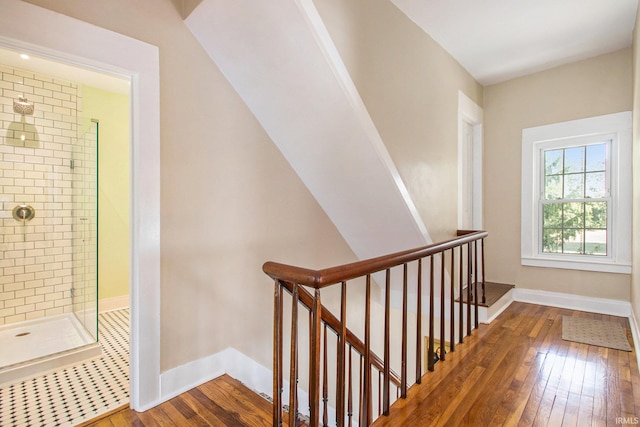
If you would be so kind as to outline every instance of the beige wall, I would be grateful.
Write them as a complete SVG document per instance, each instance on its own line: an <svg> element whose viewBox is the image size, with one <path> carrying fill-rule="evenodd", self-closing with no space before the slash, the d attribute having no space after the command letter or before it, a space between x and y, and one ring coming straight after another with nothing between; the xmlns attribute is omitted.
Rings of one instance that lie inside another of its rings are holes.
<svg viewBox="0 0 640 427"><path fill-rule="evenodd" d="M316 5L360 94L434 241L453 236L457 226L457 140L458 89L480 105L483 101L483 88L443 49L388 0L315 0Z"/></svg>
<svg viewBox="0 0 640 427"><path fill-rule="evenodd" d="M631 299L632 305L635 315L636 321L640 321L640 7L636 16L636 23L633 35L633 185L633 251L633 264L631 288Z"/></svg>
<svg viewBox="0 0 640 427"><path fill-rule="evenodd" d="M625 300L630 298L630 275L612 274L548 268L526 267L520 265L521 157L522 129L535 126L630 110L632 106L631 87L631 49L624 50L486 87L484 94L484 110L485 114L484 211L485 227L489 232L487 243L487 275L490 280L514 284L523 288Z"/></svg>
<svg viewBox="0 0 640 427"><path fill-rule="evenodd" d="M158 46L160 51L161 103L161 226L162 253L161 367L164 371L232 346L267 367L271 366L272 306L273 283L260 270L264 261L271 260L320 267L354 260L354 256L329 220L238 96L183 23L180 13L171 0L114 0L107 3L97 0L32 0L37 4Z"/></svg>
<svg viewBox="0 0 640 427"><path fill-rule="evenodd" d="M92 118L99 120L99 128L98 159L99 163L98 208L98 299L112 298L129 294L129 259L130 255L129 244L129 167L129 142L130 138L129 127L129 95L115 93L83 85L82 92L83 98L82 113L86 121Z"/></svg>

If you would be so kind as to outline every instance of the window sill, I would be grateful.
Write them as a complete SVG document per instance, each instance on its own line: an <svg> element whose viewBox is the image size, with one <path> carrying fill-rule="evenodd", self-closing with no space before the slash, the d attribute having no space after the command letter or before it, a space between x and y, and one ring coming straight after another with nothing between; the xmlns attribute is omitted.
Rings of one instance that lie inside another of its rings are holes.
<svg viewBox="0 0 640 427"><path fill-rule="evenodd" d="M626 274L631 274L631 264L616 263L604 260L602 261L587 261L580 259L564 259L560 260L555 258L545 257L521 257L521 264L525 266L566 269L590 271Z"/></svg>

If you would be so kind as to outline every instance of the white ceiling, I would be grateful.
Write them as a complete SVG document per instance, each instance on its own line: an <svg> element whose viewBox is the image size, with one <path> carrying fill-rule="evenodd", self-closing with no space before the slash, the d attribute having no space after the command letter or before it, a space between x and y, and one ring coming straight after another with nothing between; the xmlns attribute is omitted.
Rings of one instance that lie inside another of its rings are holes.
<svg viewBox="0 0 640 427"><path fill-rule="evenodd" d="M520 0L391 0L398 7L455 58L484 86L564 64L614 51L631 45L638 0L538 0L525 2Z"/></svg>
<svg viewBox="0 0 640 427"><path fill-rule="evenodd" d="M624 48L631 45L638 0L538 0L526 2L519 0L392 0L396 6L433 38L482 84L487 85ZM119 93L129 93L129 82L121 78L39 58L32 58L28 61L21 60L15 51L0 49L0 63L34 71Z"/></svg>
<svg viewBox="0 0 640 427"><path fill-rule="evenodd" d="M39 57L29 54L29 58L25 59L20 56L22 52L0 48L0 65L5 65L20 69L38 73L59 79L80 84L84 84L93 87L112 92L124 94L129 94L130 83L128 79L55 61Z"/></svg>

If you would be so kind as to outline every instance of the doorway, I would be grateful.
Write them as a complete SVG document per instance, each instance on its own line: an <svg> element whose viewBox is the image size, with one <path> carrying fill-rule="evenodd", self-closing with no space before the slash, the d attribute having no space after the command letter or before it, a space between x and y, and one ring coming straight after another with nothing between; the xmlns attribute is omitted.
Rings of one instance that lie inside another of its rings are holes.
<svg viewBox="0 0 640 427"><path fill-rule="evenodd" d="M0 287L0 297L7 309L0 311L0 341L4 350L0 359L0 382L2 386L99 356L103 331L99 329L98 312L129 307L129 158L130 146L129 81L108 76L9 49L0 49L0 83L5 90L0 95L0 103L14 107L0 121L0 187L1 191L0 210L4 227L0 240L0 276L5 286ZM124 262L113 262L123 256Z"/></svg>
<svg viewBox="0 0 640 427"><path fill-rule="evenodd" d="M458 230L482 230L482 191L483 119L483 110L462 92L459 90L458 115Z"/></svg>
<svg viewBox="0 0 640 427"><path fill-rule="evenodd" d="M159 52L156 46L17 0L0 0L0 45L62 62L131 78L131 234L131 297L131 406L137 410L145 410L160 401L160 149ZM47 31L33 31L33 28L41 28Z"/></svg>

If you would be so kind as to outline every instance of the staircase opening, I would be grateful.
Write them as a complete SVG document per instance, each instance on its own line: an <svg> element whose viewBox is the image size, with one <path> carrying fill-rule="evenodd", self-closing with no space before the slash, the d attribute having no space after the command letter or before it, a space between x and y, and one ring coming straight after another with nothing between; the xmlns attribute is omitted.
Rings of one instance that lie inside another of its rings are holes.
<svg viewBox="0 0 640 427"><path fill-rule="evenodd" d="M263 266L263 271L274 280L273 393L273 425L282 425L284 414L310 426L329 425L369 425L380 416L388 415L390 407L396 400L406 398L409 386L421 383L423 374L430 372L470 336L481 322L479 301L486 301L484 271L484 240L489 233L483 231L459 231L456 238L426 246L323 270L315 270L269 262ZM395 308L390 305L392 288L401 289L401 308ZM372 297L372 292L377 286L383 290L381 304ZM455 299L456 293L465 297ZM439 343L445 343L445 352Z"/></svg>

